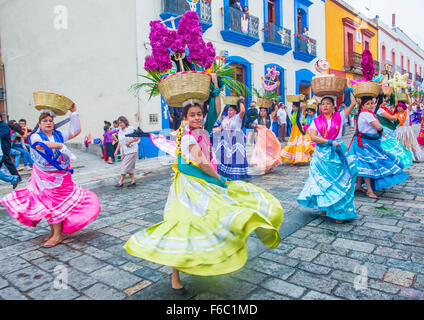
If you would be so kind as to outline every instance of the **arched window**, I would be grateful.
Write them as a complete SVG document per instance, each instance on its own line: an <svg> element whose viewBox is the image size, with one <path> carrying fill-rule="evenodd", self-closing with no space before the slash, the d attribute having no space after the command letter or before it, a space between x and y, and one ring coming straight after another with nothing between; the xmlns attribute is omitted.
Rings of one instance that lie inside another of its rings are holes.
<svg viewBox="0 0 424 320"><path fill-rule="evenodd" d="M396 70L396 55L394 50L392 50L392 69L394 73Z"/></svg>
<svg viewBox="0 0 424 320"><path fill-rule="evenodd" d="M381 53L382 57L381 62L384 64L382 65L386 64L386 49L385 45L382 45L382 48Z"/></svg>

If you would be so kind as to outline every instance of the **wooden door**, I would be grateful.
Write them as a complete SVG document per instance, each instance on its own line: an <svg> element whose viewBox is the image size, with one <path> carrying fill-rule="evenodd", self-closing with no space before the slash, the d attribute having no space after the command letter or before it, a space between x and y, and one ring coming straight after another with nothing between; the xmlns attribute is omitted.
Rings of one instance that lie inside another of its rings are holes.
<svg viewBox="0 0 424 320"><path fill-rule="evenodd" d="M276 24L275 17L275 1L273 0L268 0L268 22L274 24Z"/></svg>
<svg viewBox="0 0 424 320"><path fill-rule="evenodd" d="M231 63L230 65L235 68L236 72L235 73L235 79L244 84L245 84L245 70L244 66L235 63ZM231 90L231 95L234 96L238 96L236 92L232 91Z"/></svg>

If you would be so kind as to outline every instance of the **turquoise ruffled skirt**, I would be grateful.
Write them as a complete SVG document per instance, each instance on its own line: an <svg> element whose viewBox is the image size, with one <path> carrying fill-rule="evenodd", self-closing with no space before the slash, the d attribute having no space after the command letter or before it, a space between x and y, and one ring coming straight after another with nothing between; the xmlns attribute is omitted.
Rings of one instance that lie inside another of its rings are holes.
<svg viewBox="0 0 424 320"><path fill-rule="evenodd" d="M349 220L357 217L354 202L355 183L357 176L357 170L354 163L348 159L348 150L345 144L339 139L335 140L341 145L337 148L332 145L324 144L316 144L316 148L311 160L309 172L309 176L303 189L297 199L298 203L303 206L311 208L317 207L320 212L325 211L327 217L338 220Z"/></svg>
<svg viewBox="0 0 424 320"><path fill-rule="evenodd" d="M384 126L384 133L386 135L382 137L381 146L384 150L400 159L402 164L405 169L413 164L413 160L412 153L396 138L395 131L388 128Z"/></svg>
<svg viewBox="0 0 424 320"><path fill-rule="evenodd" d="M377 140L370 140L362 138L363 147L359 147L356 135L349 151L349 159L355 162L355 164L359 171L358 176L371 178L373 190L377 191L388 188L406 181L409 177L409 175L403 171L404 166L399 158L383 149L381 145L381 139Z"/></svg>

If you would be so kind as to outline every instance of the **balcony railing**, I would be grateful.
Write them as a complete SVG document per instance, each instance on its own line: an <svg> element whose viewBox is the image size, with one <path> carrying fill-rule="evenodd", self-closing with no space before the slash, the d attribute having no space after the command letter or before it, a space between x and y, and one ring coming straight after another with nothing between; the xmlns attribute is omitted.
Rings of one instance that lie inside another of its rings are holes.
<svg viewBox="0 0 424 320"><path fill-rule="evenodd" d="M362 73L362 54L361 54L354 52L345 52L345 61L344 70L360 74ZM380 65L379 61L374 60L375 75L380 73Z"/></svg>
<svg viewBox="0 0 424 320"><path fill-rule="evenodd" d="M162 0L163 10L164 13L169 13L174 14L177 16L181 15L190 10L190 6L186 0ZM211 3L210 1L200 0L200 3L197 7L197 12L199 16L199 20L204 23L208 24L212 24L212 16Z"/></svg>
<svg viewBox="0 0 424 320"><path fill-rule="evenodd" d="M291 30L284 28L268 22L265 27L265 42L280 44L286 47L292 48L291 39Z"/></svg>
<svg viewBox="0 0 424 320"><path fill-rule="evenodd" d="M423 78L418 74L416 74L416 81L422 83L423 82Z"/></svg>
<svg viewBox="0 0 424 320"><path fill-rule="evenodd" d="M294 34L295 44L295 51L303 52L304 53L315 56L317 55L317 44L316 40L306 36L298 34Z"/></svg>
<svg viewBox="0 0 424 320"><path fill-rule="evenodd" d="M236 9L232 7L226 7L224 10L224 26L225 30L229 30L232 31L255 38L259 38L259 18L255 16L251 15L244 15L241 11Z"/></svg>
<svg viewBox="0 0 424 320"><path fill-rule="evenodd" d="M409 73L408 76L409 74L409 79L412 80L413 79L413 75L410 71Z"/></svg>

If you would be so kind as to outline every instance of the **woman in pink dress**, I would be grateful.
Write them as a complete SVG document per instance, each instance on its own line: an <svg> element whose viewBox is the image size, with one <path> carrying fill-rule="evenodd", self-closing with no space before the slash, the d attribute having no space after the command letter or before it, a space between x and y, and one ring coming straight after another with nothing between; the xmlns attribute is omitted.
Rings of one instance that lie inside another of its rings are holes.
<svg viewBox="0 0 424 320"><path fill-rule="evenodd" d="M70 129L62 132L55 129L54 122L55 113L42 109L38 125L40 129L32 134L29 139L31 146L31 156L34 160L33 170L27 187L13 192L4 197L0 201L6 208L11 216L15 218L24 225L34 227L44 218L49 222L51 231L45 240L44 247L52 247L62 242L63 238L62 234L70 234L78 231L85 227L97 217L101 209L98 197L92 192L85 189L73 182L71 176L73 172L70 165L70 160L75 157L66 147L64 143L80 134L81 130L80 121L75 105L72 106L70 120Z"/></svg>

